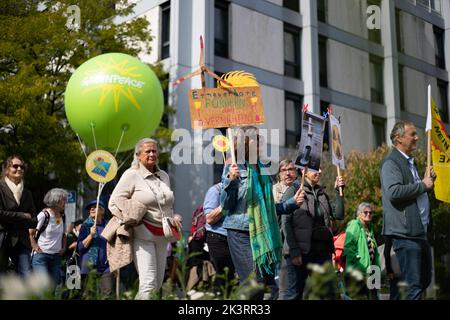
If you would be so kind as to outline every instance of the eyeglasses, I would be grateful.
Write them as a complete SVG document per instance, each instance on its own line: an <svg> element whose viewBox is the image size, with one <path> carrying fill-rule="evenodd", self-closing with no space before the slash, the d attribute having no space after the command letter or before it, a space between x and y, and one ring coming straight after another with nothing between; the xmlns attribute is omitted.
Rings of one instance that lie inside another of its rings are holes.
<svg viewBox="0 0 450 320"><path fill-rule="evenodd" d="M20 167L23 171L25 168L25 166L20 164L13 164L11 167L15 168L13 169L18 169Z"/></svg>
<svg viewBox="0 0 450 320"><path fill-rule="evenodd" d="M374 212L370 211L364 211L362 212L366 215L372 214Z"/></svg>
<svg viewBox="0 0 450 320"><path fill-rule="evenodd" d="M285 169L281 169L280 172L284 172L282 173L290 171L291 172L295 172L296 170L296 168L287 168Z"/></svg>

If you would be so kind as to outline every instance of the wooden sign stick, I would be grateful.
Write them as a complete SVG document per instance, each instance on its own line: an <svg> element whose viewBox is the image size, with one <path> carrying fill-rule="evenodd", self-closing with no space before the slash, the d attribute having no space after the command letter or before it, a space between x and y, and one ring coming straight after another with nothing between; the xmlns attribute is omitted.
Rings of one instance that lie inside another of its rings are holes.
<svg viewBox="0 0 450 320"><path fill-rule="evenodd" d="M304 186L305 178L308 168L306 165L304 168L304 171L302 175L300 190L304 190Z"/></svg>
<svg viewBox="0 0 450 320"><path fill-rule="evenodd" d="M343 190L341 186L339 186L339 194L342 198L343 196ZM338 166L336 166L337 170L337 174L340 178L341 174L340 171L340 167Z"/></svg>
<svg viewBox="0 0 450 320"><path fill-rule="evenodd" d="M227 128L227 133L230 145L230 150L232 159L232 163L235 164L236 162L236 157L234 147L234 143L232 130L231 128Z"/></svg>
<svg viewBox="0 0 450 320"><path fill-rule="evenodd" d="M426 175L427 177L431 177L431 174L430 169L432 164L431 147L431 130L428 130L427 133L427 162Z"/></svg>

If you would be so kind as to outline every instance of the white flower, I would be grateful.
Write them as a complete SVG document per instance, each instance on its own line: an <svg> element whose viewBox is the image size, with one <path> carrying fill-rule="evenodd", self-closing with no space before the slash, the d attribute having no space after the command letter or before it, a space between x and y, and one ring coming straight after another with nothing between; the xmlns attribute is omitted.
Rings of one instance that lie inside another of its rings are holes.
<svg viewBox="0 0 450 320"><path fill-rule="evenodd" d="M125 291L123 294L124 298L127 299L133 299L134 296L132 291Z"/></svg>
<svg viewBox="0 0 450 320"><path fill-rule="evenodd" d="M188 291L187 294L189 296L191 296L195 294L196 292L196 291L192 289L193 290Z"/></svg>
<svg viewBox="0 0 450 320"><path fill-rule="evenodd" d="M28 290L23 280L19 277L15 275L6 275L1 278L0 284L0 288L3 294L2 293L1 299L8 300L26 300L28 296Z"/></svg>
<svg viewBox="0 0 450 320"><path fill-rule="evenodd" d="M29 289L31 295L40 295L42 294L51 287L51 280L49 275L45 272L32 272L26 279L26 283L27 289Z"/></svg>
<svg viewBox="0 0 450 320"><path fill-rule="evenodd" d="M250 284L249 282L251 288L254 288L259 286L258 282L253 279L251 279L250 282Z"/></svg>
<svg viewBox="0 0 450 320"><path fill-rule="evenodd" d="M352 267L349 271L351 276L357 280L358 281L363 281L364 279L364 277L361 271L357 269L353 268Z"/></svg>
<svg viewBox="0 0 450 320"><path fill-rule="evenodd" d="M314 264L310 263L306 266L315 273L317 273L324 274L325 272L325 268L322 266L318 264Z"/></svg>
<svg viewBox="0 0 450 320"><path fill-rule="evenodd" d="M198 300L202 298L205 294L202 292L196 292L190 296L190 299L193 300Z"/></svg>

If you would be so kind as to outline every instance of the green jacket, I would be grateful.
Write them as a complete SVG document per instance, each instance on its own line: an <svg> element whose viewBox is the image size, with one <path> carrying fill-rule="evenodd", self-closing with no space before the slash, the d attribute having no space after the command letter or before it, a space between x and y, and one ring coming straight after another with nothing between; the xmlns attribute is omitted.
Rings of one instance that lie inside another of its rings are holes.
<svg viewBox="0 0 450 320"><path fill-rule="evenodd" d="M349 222L346 229L346 234L344 248L344 255L346 259L346 268L355 268L361 271L365 274L368 267L371 265L366 235L365 234L363 225L359 219L354 219ZM369 229L372 238L375 242L375 257L376 265L380 267L380 260L377 248L376 241L374 237L373 228L372 224L370 224Z"/></svg>

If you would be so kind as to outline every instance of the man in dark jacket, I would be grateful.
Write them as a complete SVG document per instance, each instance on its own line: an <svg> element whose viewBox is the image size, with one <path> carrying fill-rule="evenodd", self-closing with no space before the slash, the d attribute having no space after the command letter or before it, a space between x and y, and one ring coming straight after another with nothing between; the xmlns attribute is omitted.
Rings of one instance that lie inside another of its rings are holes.
<svg viewBox="0 0 450 320"><path fill-rule="evenodd" d="M280 290L279 297L280 300L302 299L303 292L308 275L307 264L310 263L322 265L328 261L331 262L332 255L334 252L333 235L331 229L331 220L342 220L344 217L344 202L336 188L336 202L333 206L329 200L328 196L319 184L321 169L317 172L311 170L306 173L303 194L304 192L304 200L296 210L291 214L283 214L282 219L282 226L285 237L283 249L283 254L286 260L286 269L281 272L287 272L287 282L286 290ZM297 180L292 186L287 189L282 198L282 202L286 205L293 201L293 196L297 194L300 186ZM344 183L342 177L336 177L335 188L344 187ZM285 286L280 284L280 288Z"/></svg>
<svg viewBox="0 0 450 320"><path fill-rule="evenodd" d="M391 153L381 162L380 173L382 192L383 216L383 235L391 237L394 250L398 258L403 279L407 282L406 299L421 299L422 294L431 282L431 250L426 235L430 212L430 205L427 193L433 189L435 176L434 169L429 167L428 174L421 180L411 154L415 150L418 139L417 131L413 123L406 121L400 121L394 125L390 137L394 147Z"/></svg>

